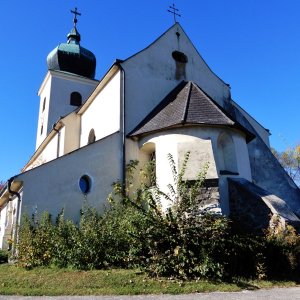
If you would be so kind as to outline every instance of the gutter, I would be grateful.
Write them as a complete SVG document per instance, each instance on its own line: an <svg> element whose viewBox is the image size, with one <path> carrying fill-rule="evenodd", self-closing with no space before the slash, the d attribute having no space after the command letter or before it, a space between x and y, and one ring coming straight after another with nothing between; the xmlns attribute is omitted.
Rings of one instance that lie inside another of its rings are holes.
<svg viewBox="0 0 300 300"><path fill-rule="evenodd" d="M59 130L57 128L56 130L56 125L61 121L57 121L57 122L53 124L52 129L56 132L58 137L57 140L57 152L56 156L57 158L59 157L60 149L60 136L61 134Z"/></svg>
<svg viewBox="0 0 300 300"><path fill-rule="evenodd" d="M0 198L4 193L5 191L8 187L8 183L6 182L7 183L3 184L2 188L0 190ZM1 204L0 206L1 208Z"/></svg>
<svg viewBox="0 0 300 300"><path fill-rule="evenodd" d="M16 216L16 222L14 228L14 232L13 237L14 235L14 241L12 249L11 249L13 254L15 254L16 250L16 248L15 248L18 241L18 229L20 214L21 194L17 192L12 190L11 187L12 182L14 181L15 177L12 177L8 180L7 185L8 191L10 195L15 196L18 198ZM11 201L10 199L9 201Z"/></svg>

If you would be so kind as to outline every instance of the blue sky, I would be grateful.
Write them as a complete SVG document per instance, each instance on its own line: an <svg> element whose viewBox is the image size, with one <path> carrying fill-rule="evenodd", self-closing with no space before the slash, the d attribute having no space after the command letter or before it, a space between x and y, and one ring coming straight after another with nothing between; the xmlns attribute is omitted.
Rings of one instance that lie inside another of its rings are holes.
<svg viewBox="0 0 300 300"><path fill-rule="evenodd" d="M97 71L96 78L100 79L116 58L124 59L145 47L159 36L173 24L173 16L166 11L173 1L159 0L146 1L142 0L112 0L108 1L90 0L59 0L45 1L29 0L27 1L2 1L0 22L1 38L0 56L1 60L0 86L1 90L1 113L0 180L5 180L18 173L34 152L39 102L37 92L47 71L46 60L48 53L60 43L66 41L66 36L72 27L72 16L69 10L77 6L82 15L79 19L78 28L82 38L81 45L94 52L97 58ZM272 133L271 138L272 146L281 151L300 142L299 130L300 86L300 0L208 0L176 0L175 4L182 16L178 20L204 59L214 72L231 86L232 98Z"/></svg>

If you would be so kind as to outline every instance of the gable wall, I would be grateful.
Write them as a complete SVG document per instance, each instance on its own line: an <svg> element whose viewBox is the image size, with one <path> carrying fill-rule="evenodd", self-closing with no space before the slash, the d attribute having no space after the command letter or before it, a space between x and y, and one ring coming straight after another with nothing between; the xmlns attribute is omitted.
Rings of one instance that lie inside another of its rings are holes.
<svg viewBox="0 0 300 300"><path fill-rule="evenodd" d="M206 64L182 29L179 24L175 24L173 27L147 48L122 63L125 73L125 85L126 133L130 132L166 95L183 80L191 80L196 83L216 101L221 105L230 95L229 87L212 72ZM182 51L188 58L188 63L186 64L185 73L180 78L176 78L176 62L172 56L172 51ZM176 35L177 30L180 34L179 40Z"/></svg>

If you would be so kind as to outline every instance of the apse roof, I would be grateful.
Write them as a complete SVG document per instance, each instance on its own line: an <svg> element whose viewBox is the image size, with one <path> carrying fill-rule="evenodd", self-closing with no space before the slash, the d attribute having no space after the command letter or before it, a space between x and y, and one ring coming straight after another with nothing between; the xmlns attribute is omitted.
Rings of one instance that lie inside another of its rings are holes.
<svg viewBox="0 0 300 300"><path fill-rule="evenodd" d="M239 129L245 133L248 141L252 140L255 136L235 120L220 106L197 85L193 82L182 81L179 85L174 88L146 117L135 129L127 135L131 137L143 135L152 132L175 127L180 127L186 125L200 125L223 126L227 126Z"/></svg>

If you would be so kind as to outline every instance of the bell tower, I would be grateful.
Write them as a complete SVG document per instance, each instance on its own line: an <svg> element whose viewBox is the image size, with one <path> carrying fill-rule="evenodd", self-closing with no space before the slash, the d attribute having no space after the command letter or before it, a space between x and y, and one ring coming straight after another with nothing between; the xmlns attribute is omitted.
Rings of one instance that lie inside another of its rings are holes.
<svg viewBox="0 0 300 300"><path fill-rule="evenodd" d="M77 29L78 16L82 15L76 9L70 11L74 14L73 27L67 37L67 42L60 44L50 52L47 58L47 63L48 71L42 84L38 92L40 99L40 103L36 143L36 150L52 129L54 124L62 117L73 111L84 103L97 85L98 81L94 79L96 68L96 58L94 54L80 45L81 37Z"/></svg>

